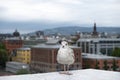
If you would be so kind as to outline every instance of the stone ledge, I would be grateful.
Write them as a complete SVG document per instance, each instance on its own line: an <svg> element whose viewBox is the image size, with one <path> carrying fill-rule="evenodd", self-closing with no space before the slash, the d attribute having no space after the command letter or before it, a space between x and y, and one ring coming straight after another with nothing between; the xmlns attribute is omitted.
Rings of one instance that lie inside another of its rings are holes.
<svg viewBox="0 0 120 80"><path fill-rule="evenodd" d="M103 70L89 69L85 69L81 70L74 70L69 72L73 74L73 75L58 74L60 73L58 72L43 73L34 74L20 75L6 76L2 76L1 75L0 80L120 80L120 72L107 71Z"/></svg>

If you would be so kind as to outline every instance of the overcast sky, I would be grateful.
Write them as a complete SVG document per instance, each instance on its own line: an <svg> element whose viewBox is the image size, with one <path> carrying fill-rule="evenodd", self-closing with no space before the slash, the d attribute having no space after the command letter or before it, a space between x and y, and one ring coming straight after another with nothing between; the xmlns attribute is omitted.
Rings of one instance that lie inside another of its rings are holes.
<svg viewBox="0 0 120 80"><path fill-rule="evenodd" d="M12 32L16 29L21 32L24 33L33 31L38 30L42 30L44 29L57 27L64 26L77 26L88 25L92 27L94 20L96 22L98 26L115 26L120 27L120 0L0 0L0 33L5 32Z"/></svg>

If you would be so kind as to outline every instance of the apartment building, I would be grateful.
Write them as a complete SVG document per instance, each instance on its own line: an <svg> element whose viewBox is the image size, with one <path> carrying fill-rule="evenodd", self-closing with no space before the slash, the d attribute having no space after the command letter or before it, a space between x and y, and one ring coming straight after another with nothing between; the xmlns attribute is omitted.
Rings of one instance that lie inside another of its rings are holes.
<svg viewBox="0 0 120 80"><path fill-rule="evenodd" d="M13 57L12 56L12 61L22 62L23 63L30 64L31 60L31 49L29 48L20 48L16 49L16 50Z"/></svg>
<svg viewBox="0 0 120 80"><path fill-rule="evenodd" d="M82 39L80 38L77 42L77 46L81 47L82 48L82 52L85 53L89 53L93 54L91 53L97 54L101 54L110 55L114 49L114 48L119 47L120 49L120 38L96 38Z"/></svg>
<svg viewBox="0 0 120 80"><path fill-rule="evenodd" d="M58 71L63 70L63 65L58 64L56 59L58 50L60 46L61 45L49 44L41 44L36 46L35 46L31 48L31 66L30 64L31 71L36 72L47 72ZM72 65L70 65L70 69L73 70L81 69L82 68L82 64L81 51L80 47L72 46L70 47L74 50L75 58L75 63Z"/></svg>

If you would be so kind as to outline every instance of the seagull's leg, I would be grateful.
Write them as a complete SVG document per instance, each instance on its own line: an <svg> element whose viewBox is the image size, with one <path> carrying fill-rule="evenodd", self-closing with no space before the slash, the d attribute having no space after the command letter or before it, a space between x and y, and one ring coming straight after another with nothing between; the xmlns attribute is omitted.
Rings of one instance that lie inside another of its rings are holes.
<svg viewBox="0 0 120 80"><path fill-rule="evenodd" d="M64 67L63 71L60 72L60 74L66 74L66 65L64 63L64 65L63 69Z"/></svg>
<svg viewBox="0 0 120 80"><path fill-rule="evenodd" d="M67 65L67 73L69 73L69 65Z"/></svg>
<svg viewBox="0 0 120 80"><path fill-rule="evenodd" d="M66 74L71 75L73 74L69 72L69 65L67 65L67 73Z"/></svg>

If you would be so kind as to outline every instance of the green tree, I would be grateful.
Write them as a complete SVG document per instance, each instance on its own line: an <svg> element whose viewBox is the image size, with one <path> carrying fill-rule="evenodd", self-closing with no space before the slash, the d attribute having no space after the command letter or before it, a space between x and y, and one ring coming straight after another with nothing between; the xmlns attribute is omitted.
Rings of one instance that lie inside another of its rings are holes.
<svg viewBox="0 0 120 80"><path fill-rule="evenodd" d="M115 59L113 59L113 63L112 67L113 71L117 71L118 66L117 65Z"/></svg>
<svg viewBox="0 0 120 80"><path fill-rule="evenodd" d="M107 60L105 60L104 63L103 69L106 70L110 69L109 68L107 65Z"/></svg>
<svg viewBox="0 0 120 80"><path fill-rule="evenodd" d="M4 44L2 43L0 43L0 49L6 49Z"/></svg>
<svg viewBox="0 0 120 80"><path fill-rule="evenodd" d="M95 69L99 69L99 63L96 59L96 62Z"/></svg>
<svg viewBox="0 0 120 80"><path fill-rule="evenodd" d="M120 57L120 48L116 47L112 52L111 56Z"/></svg>
<svg viewBox="0 0 120 80"><path fill-rule="evenodd" d="M5 67L6 63L8 59L7 51L6 50L3 44L1 42L0 44L0 65L1 67Z"/></svg>

